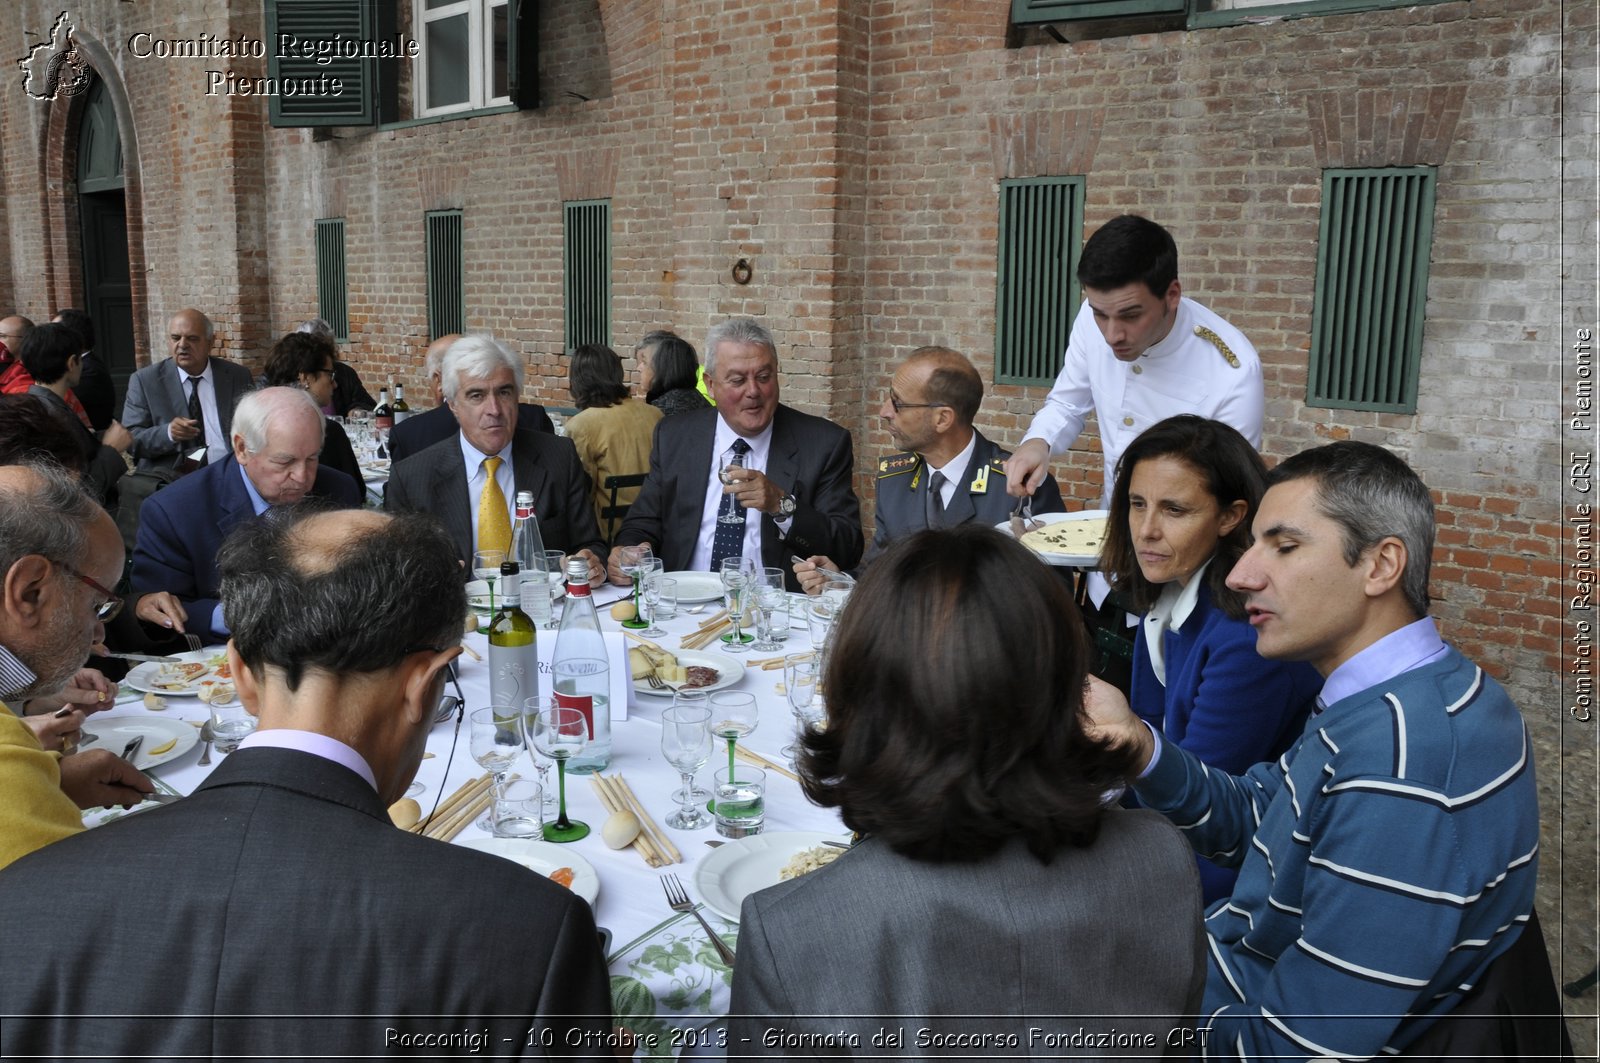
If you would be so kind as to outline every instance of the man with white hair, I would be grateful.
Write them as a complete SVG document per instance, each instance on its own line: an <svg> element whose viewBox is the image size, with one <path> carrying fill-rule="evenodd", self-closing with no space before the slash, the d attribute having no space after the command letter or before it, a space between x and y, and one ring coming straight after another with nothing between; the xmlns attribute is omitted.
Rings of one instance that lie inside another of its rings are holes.
<svg viewBox="0 0 1600 1063"><path fill-rule="evenodd" d="M443 397L442 366L445 353L454 342L462 338L458 333L442 335L427 347L424 369L428 376L435 408L396 423L390 431L388 449L392 462L397 463L433 445L457 435L458 425ZM554 425L543 406L522 402L518 404L517 431L538 431L554 434Z"/></svg>
<svg viewBox="0 0 1600 1063"><path fill-rule="evenodd" d="M133 558L132 589L137 593L168 591L183 605L188 630L217 642L227 639L229 629L224 621L216 559L221 542L231 529L274 506L298 504L309 495L327 499L339 507L358 507L363 497L362 487L345 474L317 465L326 420L306 391L279 386L250 393L241 400L232 418L231 454L153 495L144 504Z"/></svg>
<svg viewBox="0 0 1600 1063"><path fill-rule="evenodd" d="M570 440L541 432L519 431L517 403L525 379L522 360L494 338L475 334L451 343L441 366L442 394L459 428L454 435L393 466L384 501L385 510L430 513L444 525L465 564L480 550L510 550L513 507L518 491L532 491L544 546L586 558L592 582L604 578L606 548L594 517L590 481Z"/></svg>

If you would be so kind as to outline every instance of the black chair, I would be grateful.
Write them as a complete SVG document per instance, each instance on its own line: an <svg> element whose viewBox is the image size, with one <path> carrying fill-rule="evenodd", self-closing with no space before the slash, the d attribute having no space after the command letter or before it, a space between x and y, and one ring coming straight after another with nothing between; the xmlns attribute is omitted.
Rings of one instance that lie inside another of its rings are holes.
<svg viewBox="0 0 1600 1063"><path fill-rule="evenodd" d="M642 486L646 478L646 473L612 475L605 477L602 485L609 493L609 502L601 510L600 517L604 527L604 535L608 546L612 543L623 519L629 511L631 504L619 504L617 500L620 490Z"/></svg>

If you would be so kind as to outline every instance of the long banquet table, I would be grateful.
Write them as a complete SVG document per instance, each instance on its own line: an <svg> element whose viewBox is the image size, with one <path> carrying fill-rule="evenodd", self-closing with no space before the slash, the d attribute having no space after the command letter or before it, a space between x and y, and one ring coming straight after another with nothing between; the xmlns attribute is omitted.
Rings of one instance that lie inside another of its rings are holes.
<svg viewBox="0 0 1600 1063"><path fill-rule="evenodd" d="M698 923L690 915L672 912L666 905L659 876L674 872L696 900L695 873L701 859L712 852L706 841L720 839L713 827L684 832L664 826L680 776L660 754L660 716L672 699L634 693L626 720L613 723L614 753L606 774L620 773L682 855L682 863L650 869L633 848L611 851L600 839L600 828L608 814L586 777L568 775L568 813L589 823L592 834L568 847L595 867L601 885L595 907L597 923L612 934L608 955L616 1022L642 1035L640 1058L670 1058L683 1043L716 1038L715 1032L695 1034L727 1013L732 971L718 957ZM756 731L739 743L775 762L787 763L779 752L794 735L795 723L781 689L782 671L751 667L732 689L755 693L760 715ZM426 788L417 798L425 815L441 793L446 800L458 787L483 773L471 757L465 725L451 759L454 720L435 724L416 780ZM765 833L795 830L828 832L846 838L836 812L810 804L794 781L768 770ZM188 794L203 781L212 768L198 766L200 746L150 771L162 787ZM149 714L201 723L209 711L197 698L169 697L169 708L153 714L143 706L141 694L124 686L112 714ZM464 654L457 663L468 710L488 704L488 666ZM712 602L697 616L683 612L663 625L670 634L656 641L672 650L721 604ZM784 651L747 651L745 660L763 660L811 648L808 633L795 625ZM706 908L702 913L736 947L737 925ZM709 763L696 775L700 786L709 786L712 769L727 762L720 739ZM525 778L538 777L526 752L511 771ZM120 809L85 814L91 826L121 816ZM471 633L464 643L485 656L486 637ZM488 836L471 824L455 840L461 842ZM619 627L602 609L602 625L607 631ZM611 601L616 595L602 591L597 600ZM553 639L556 632L541 630L540 637ZM213 751L213 766L223 758Z"/></svg>

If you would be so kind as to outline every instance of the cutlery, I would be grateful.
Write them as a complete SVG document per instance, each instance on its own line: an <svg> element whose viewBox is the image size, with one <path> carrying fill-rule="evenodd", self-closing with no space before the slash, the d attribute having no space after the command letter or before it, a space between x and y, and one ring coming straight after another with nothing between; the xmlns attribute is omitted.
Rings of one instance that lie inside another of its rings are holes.
<svg viewBox="0 0 1600 1063"><path fill-rule="evenodd" d="M1031 511L1031 496L1024 495L1019 500L1010 517L1010 527L1013 537L1020 540L1025 534L1044 526L1043 522L1033 519Z"/></svg>
<svg viewBox="0 0 1600 1063"><path fill-rule="evenodd" d="M670 908L676 912L686 912L693 915L700 923L705 930L711 942L724 962L731 967L735 962L735 954L700 914L700 906L690 900L675 874L662 875L661 881Z"/></svg>
<svg viewBox="0 0 1600 1063"><path fill-rule="evenodd" d="M847 850L851 848L851 844L847 843L824 839L821 844L825 846Z"/></svg>
<svg viewBox="0 0 1600 1063"><path fill-rule="evenodd" d="M211 722L208 720L201 726L200 737L204 744L202 755L197 762L199 766L207 766L211 764L211 752L214 736Z"/></svg>
<svg viewBox="0 0 1600 1063"><path fill-rule="evenodd" d="M705 610L707 603L701 603L682 610L682 612L692 615L701 613Z"/></svg>
<svg viewBox="0 0 1600 1063"><path fill-rule="evenodd" d="M144 739L144 735L139 735L128 742L121 755L122 759L131 763L142 746Z"/></svg>
<svg viewBox="0 0 1600 1063"><path fill-rule="evenodd" d="M191 653L200 651L203 647L202 641L197 635L190 633L183 633L183 637Z"/></svg>
<svg viewBox="0 0 1600 1063"><path fill-rule="evenodd" d="M725 842L721 840L706 840L705 843L708 847L715 848L722 846Z"/></svg>
<svg viewBox="0 0 1600 1063"><path fill-rule="evenodd" d="M181 800L183 795L166 793L157 791L142 795L142 801L158 804L166 804Z"/></svg>
<svg viewBox="0 0 1600 1063"><path fill-rule="evenodd" d="M138 662L159 663L166 663L178 659L171 656L166 656L132 653L109 653L102 656L107 658Z"/></svg>

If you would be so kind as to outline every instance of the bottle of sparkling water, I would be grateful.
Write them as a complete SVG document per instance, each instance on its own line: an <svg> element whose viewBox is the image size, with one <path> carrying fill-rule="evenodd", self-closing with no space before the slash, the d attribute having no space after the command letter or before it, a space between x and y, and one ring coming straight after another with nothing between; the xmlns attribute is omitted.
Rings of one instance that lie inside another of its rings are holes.
<svg viewBox="0 0 1600 1063"><path fill-rule="evenodd" d="M539 675L536 639L537 630L532 620L520 607L521 583L517 562L507 561L500 566L502 594L499 610L490 625L488 633L491 705L495 707L509 706L520 710L527 699L539 697Z"/></svg>
<svg viewBox="0 0 1600 1063"><path fill-rule="evenodd" d="M532 491L517 491L511 556L520 564L523 582L522 608L536 625L548 624L552 616L551 591L543 542L534 508L534 497Z"/></svg>
<svg viewBox="0 0 1600 1063"><path fill-rule="evenodd" d="M579 709L589 725L588 743L581 752L567 762L568 772L589 773L603 770L609 765L612 749L611 724L609 713L609 662L588 580L588 561L581 557L571 557L567 564L567 595L552 661L555 700L559 706Z"/></svg>

